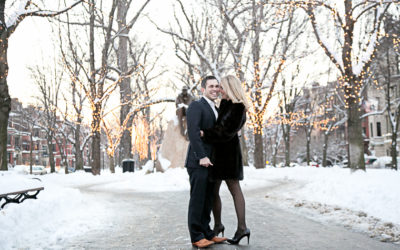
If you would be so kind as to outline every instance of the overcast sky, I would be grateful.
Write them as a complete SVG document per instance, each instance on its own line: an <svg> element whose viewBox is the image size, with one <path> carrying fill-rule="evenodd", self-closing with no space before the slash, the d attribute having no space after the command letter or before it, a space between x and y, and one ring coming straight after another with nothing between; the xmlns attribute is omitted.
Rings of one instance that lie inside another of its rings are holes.
<svg viewBox="0 0 400 250"><path fill-rule="evenodd" d="M58 38L52 33L50 25L46 18L34 17L32 18L26 18L18 27L10 39L9 44L8 56L9 68L8 82L10 94L12 98L18 98L24 103L32 102L35 100L32 97L38 94L37 86L31 78L28 67L33 67L38 64L47 64L49 58L53 58L57 51L57 45L53 41ZM166 53L165 57L171 60L169 53L174 53L171 43L169 37L157 31L153 24L150 23L147 18L142 17L137 23L131 33L135 32L144 40L147 38L155 44L160 44L159 49ZM158 23L164 26L171 20L172 14L172 0L153 0L146 6L145 13L151 13L151 18ZM133 1L131 9L137 10L143 1Z"/></svg>
<svg viewBox="0 0 400 250"><path fill-rule="evenodd" d="M8 81L10 94L12 98L19 98L24 104L34 102L34 96L38 95L38 88L31 77L28 68L39 64L49 65L49 58L53 58L58 52L57 43L57 35L52 33L50 24L46 18L34 17L25 19L10 38L8 55L9 67L9 72ZM167 82L176 81L173 76L178 60L175 55L173 45L169 36L157 31L155 26L145 17L142 17L135 25L130 35L135 34L143 40L149 39L155 48L159 51L164 53L162 61L167 65L169 70L167 74L156 80L163 84ZM149 15L158 25L165 28L169 28L169 22L174 23L173 16L173 4L176 0L151 0L144 13ZM305 78L309 71L315 71L315 58L306 62L313 65L313 67L304 67L310 69L301 71L300 79ZM131 9L131 16L135 13L145 0L134 0ZM169 117L175 113L173 104L167 104L168 107L166 116ZM185 5L190 4L196 7L196 0L184 0ZM178 93L166 93L163 91L159 94L167 95L164 97L171 97L171 94L177 95ZM319 66L326 65L320 62L326 62L326 58L321 56ZM118 104L118 93L114 97L114 102ZM273 112L272 107L269 111ZM54 63L53 59L50 64Z"/></svg>

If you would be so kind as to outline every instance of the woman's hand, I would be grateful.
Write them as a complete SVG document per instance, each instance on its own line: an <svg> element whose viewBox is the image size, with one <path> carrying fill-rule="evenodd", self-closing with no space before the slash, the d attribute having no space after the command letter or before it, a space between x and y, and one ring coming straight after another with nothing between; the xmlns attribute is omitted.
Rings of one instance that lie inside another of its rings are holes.
<svg viewBox="0 0 400 250"><path fill-rule="evenodd" d="M201 129L200 131L200 136L203 137L204 135L204 133Z"/></svg>

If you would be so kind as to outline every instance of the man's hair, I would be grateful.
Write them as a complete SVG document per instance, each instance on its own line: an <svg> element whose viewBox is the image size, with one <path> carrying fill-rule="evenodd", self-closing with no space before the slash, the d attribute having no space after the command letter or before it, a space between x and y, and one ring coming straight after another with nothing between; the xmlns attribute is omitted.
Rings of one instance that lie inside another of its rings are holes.
<svg viewBox="0 0 400 250"><path fill-rule="evenodd" d="M206 88L207 81L210 80L215 80L213 79L217 80L218 79L214 76L210 75L205 77L204 77L201 82L201 86L202 88Z"/></svg>

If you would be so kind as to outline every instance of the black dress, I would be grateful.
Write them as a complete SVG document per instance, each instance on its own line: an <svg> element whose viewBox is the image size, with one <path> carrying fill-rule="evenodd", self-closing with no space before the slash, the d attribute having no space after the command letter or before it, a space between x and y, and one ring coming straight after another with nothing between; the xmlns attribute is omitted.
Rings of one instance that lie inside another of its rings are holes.
<svg viewBox="0 0 400 250"><path fill-rule="evenodd" d="M204 132L203 140L208 143L212 143L214 145L211 156L211 161L214 165L209 167L209 176L211 180L243 180L243 167L240 143L238 133L246 121L246 113L245 106L241 103L232 103L232 101L223 99L220 104L217 121L213 128L203 130Z"/></svg>

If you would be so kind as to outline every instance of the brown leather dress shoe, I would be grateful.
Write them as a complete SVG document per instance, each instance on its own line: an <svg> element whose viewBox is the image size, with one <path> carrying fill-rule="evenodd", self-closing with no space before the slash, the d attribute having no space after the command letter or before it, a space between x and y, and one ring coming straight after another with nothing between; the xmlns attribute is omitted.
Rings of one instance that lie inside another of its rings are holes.
<svg viewBox="0 0 400 250"><path fill-rule="evenodd" d="M211 241L218 244L219 243L221 243L227 240L227 238L225 237L218 237L216 236L212 238Z"/></svg>
<svg viewBox="0 0 400 250"><path fill-rule="evenodd" d="M214 244L214 241L211 241L206 239L202 239L200 240L191 244L194 246L200 248L205 248L209 246Z"/></svg>

